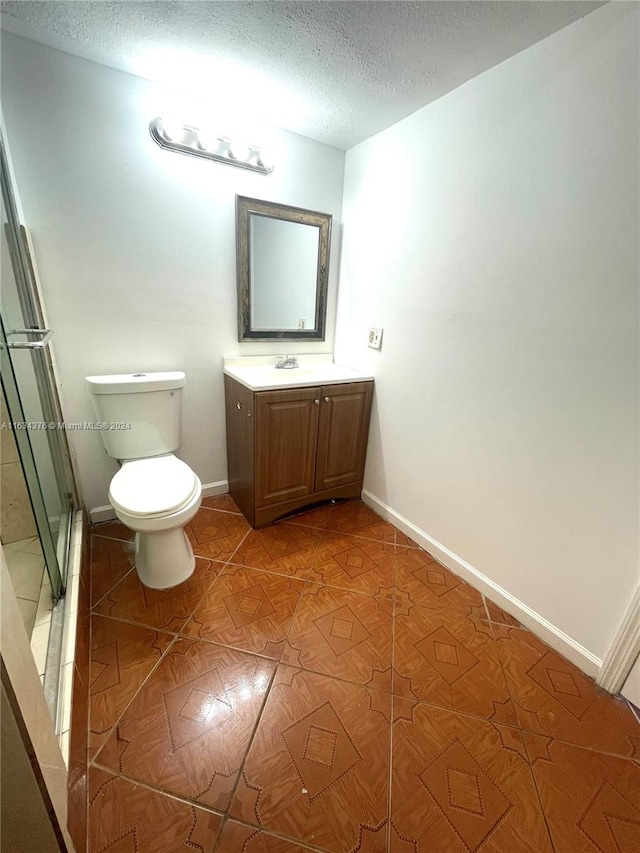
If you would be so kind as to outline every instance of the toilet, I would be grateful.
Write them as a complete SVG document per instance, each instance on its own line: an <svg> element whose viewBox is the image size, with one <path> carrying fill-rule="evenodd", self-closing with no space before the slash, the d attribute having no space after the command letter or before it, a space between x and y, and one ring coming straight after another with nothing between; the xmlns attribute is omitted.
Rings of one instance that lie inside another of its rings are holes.
<svg viewBox="0 0 640 853"><path fill-rule="evenodd" d="M189 466L173 454L180 444L181 396L186 380L184 372L158 372L85 377L91 392L98 421L109 426L100 432L107 454L122 464L110 483L109 500L119 520L136 533L136 570L141 581L147 588L162 589L172 587L186 580L193 572L195 565L193 550L184 529L200 507L202 496L201 482Z"/></svg>

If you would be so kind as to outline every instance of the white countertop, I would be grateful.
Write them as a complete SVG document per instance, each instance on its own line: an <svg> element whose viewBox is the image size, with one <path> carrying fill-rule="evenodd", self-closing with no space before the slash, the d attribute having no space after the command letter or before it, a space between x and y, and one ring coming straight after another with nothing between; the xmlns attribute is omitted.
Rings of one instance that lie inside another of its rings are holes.
<svg viewBox="0 0 640 853"><path fill-rule="evenodd" d="M299 356L299 368L275 369L275 356L253 356L224 358L224 373L230 376L252 391L262 391L325 385L374 380L373 376L333 362L332 355L307 355Z"/></svg>

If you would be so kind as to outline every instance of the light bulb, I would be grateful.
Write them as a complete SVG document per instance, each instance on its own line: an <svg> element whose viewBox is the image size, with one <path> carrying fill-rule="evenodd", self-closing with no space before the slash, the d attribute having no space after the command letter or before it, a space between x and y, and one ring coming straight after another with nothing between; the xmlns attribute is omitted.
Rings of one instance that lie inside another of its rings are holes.
<svg viewBox="0 0 640 853"><path fill-rule="evenodd" d="M161 123L161 129L163 134L169 141L178 143L182 142L185 136L185 127L177 122L163 119Z"/></svg>
<svg viewBox="0 0 640 853"><path fill-rule="evenodd" d="M256 160L257 164L262 167L269 171L273 170L274 164L273 158L266 152L262 150L258 152Z"/></svg>
<svg viewBox="0 0 640 853"><path fill-rule="evenodd" d="M201 129L197 134L197 138L199 147L204 150L210 152L216 152L220 143L220 139L216 132L209 128Z"/></svg>
<svg viewBox="0 0 640 853"><path fill-rule="evenodd" d="M248 161L251 153L249 146L241 142L232 142L229 147L229 155L232 159L240 161Z"/></svg>

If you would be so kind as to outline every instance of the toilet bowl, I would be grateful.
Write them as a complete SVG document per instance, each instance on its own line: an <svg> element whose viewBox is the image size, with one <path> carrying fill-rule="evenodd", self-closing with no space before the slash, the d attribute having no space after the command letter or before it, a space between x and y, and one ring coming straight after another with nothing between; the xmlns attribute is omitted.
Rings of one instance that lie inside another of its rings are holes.
<svg viewBox="0 0 640 853"><path fill-rule="evenodd" d="M139 578L145 586L156 589L170 588L186 580L194 572L195 558L184 528L195 515L201 504L202 490L200 481L191 468L172 454L162 456L125 461L112 480L109 489L109 499L119 520L136 533L136 568Z"/></svg>
<svg viewBox="0 0 640 853"><path fill-rule="evenodd" d="M199 479L189 466L172 454L180 445L181 395L187 380L183 371L86 376L98 420L105 424L123 425L122 429L103 429L100 434L107 454L122 465L109 485L109 500L118 518L136 534L136 571L144 586L156 589L167 589L184 581L194 572L195 558L184 528L200 508L202 487Z"/></svg>

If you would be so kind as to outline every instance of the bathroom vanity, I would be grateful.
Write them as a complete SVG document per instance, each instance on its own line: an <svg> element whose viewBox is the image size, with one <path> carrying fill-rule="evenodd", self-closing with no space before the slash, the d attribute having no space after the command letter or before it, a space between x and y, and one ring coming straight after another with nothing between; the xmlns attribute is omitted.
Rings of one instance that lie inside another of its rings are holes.
<svg viewBox="0 0 640 853"><path fill-rule="evenodd" d="M253 528L259 528L294 510L316 502L332 498L356 498L361 493L373 392L373 377L332 363L329 356L308 356L300 368L275 370L273 357L266 359L241 358L224 360L229 492Z"/></svg>

